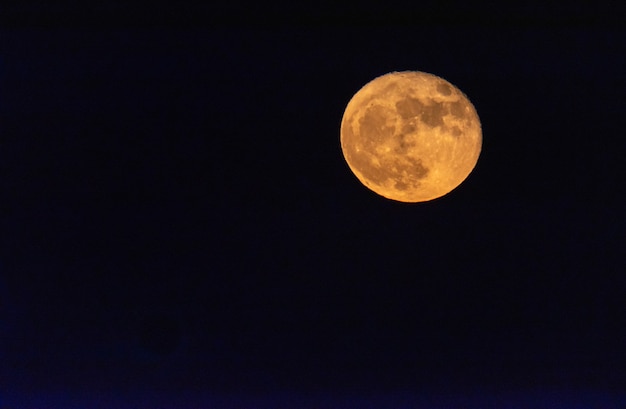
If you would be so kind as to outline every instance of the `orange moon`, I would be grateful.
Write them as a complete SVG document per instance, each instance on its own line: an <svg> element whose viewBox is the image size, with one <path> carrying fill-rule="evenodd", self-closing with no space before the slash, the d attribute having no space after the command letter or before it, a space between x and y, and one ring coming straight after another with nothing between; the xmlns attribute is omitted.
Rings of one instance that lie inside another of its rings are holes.
<svg viewBox="0 0 626 409"><path fill-rule="evenodd" d="M423 202L438 198L450 192L462 183L475 167L482 147L482 132L479 118L474 107L464 93L447 81L432 74L414 71L388 73L369 82L354 95L347 105L342 119L340 136L343 155L353 173L367 187L376 193L390 199L403 202Z"/></svg>

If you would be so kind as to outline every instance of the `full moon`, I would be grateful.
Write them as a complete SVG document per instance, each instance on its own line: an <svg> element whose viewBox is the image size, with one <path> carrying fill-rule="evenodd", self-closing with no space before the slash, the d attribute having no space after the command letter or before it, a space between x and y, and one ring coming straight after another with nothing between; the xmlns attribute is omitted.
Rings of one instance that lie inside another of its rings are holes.
<svg viewBox="0 0 626 409"><path fill-rule="evenodd" d="M342 119L340 136L343 155L353 173L366 187L386 198L403 202L422 202L432 200L447 194L461 184L468 176L476 165L482 147L482 132L479 118L474 107L464 93L447 81L432 74L414 71L388 73L372 80L357 92L348 103Z"/></svg>

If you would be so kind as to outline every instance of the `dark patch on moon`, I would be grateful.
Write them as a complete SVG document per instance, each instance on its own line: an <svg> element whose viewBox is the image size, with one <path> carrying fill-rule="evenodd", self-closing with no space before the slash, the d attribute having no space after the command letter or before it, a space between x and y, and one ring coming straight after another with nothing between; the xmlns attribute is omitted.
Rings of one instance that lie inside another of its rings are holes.
<svg viewBox="0 0 626 409"><path fill-rule="evenodd" d="M386 124L386 113L384 108L380 106L373 106L368 109L363 117L359 120L361 139L370 144L377 144L387 139L393 135L395 128Z"/></svg>
<svg viewBox="0 0 626 409"><path fill-rule="evenodd" d="M352 168L360 170L365 179L381 186L385 180L389 178L392 173L384 167L380 168L375 167L371 162L371 159L374 155L364 152L356 153L351 157Z"/></svg>
<svg viewBox="0 0 626 409"><path fill-rule="evenodd" d="M444 83L439 83L436 88L439 93L445 96L447 96L451 95L452 91L449 85L448 85Z"/></svg>
<svg viewBox="0 0 626 409"><path fill-rule="evenodd" d="M399 154L406 154L409 148L413 147L417 144L409 138L408 138L406 134L402 133L398 135L397 136L397 144L394 148L394 152L398 153Z"/></svg>
<svg viewBox="0 0 626 409"><path fill-rule="evenodd" d="M432 105L427 105L415 98L407 98L396 102L396 109L399 115L404 119L419 117L422 122L431 127L434 127L443 125L443 116L445 115L444 104L439 102L433 102Z"/></svg>
<svg viewBox="0 0 626 409"><path fill-rule="evenodd" d="M462 131L458 126L454 126L451 132L453 136L458 138L458 137L462 135L463 132Z"/></svg>
<svg viewBox="0 0 626 409"><path fill-rule="evenodd" d="M361 152L357 154L353 152L350 158L351 167L358 169L366 181L382 186L389 180L394 181L394 187L399 190L414 189L420 188L420 180L428 176L429 169L424 166L420 160L414 159L403 155L384 157L380 157L370 152ZM381 166L377 167L373 165L371 159L376 156L381 162ZM399 174L407 175L404 178L398 179Z"/></svg>
<svg viewBox="0 0 626 409"><path fill-rule="evenodd" d="M394 188L398 190L406 190L410 188L414 190L420 187L420 181L428 175L429 169L424 166L423 165L421 160L408 157L404 158L409 162L409 166L404 166L399 169L400 173L406 172L407 177L403 179L395 179Z"/></svg>
<svg viewBox="0 0 626 409"><path fill-rule="evenodd" d="M395 182L394 187L396 190L400 190L402 191L407 189L408 187L408 185L407 184L399 180Z"/></svg>
<svg viewBox="0 0 626 409"><path fill-rule="evenodd" d="M417 127L415 125L411 124L404 124L402 128L402 132L408 134L415 132L417 129Z"/></svg>
<svg viewBox="0 0 626 409"><path fill-rule="evenodd" d="M417 117L423 112L424 104L416 98L408 98L403 100L397 101L395 105L398 113L403 119L407 119Z"/></svg>
<svg viewBox="0 0 626 409"><path fill-rule="evenodd" d="M427 125L431 127L443 126L443 116L445 115L443 103L433 103L432 105L428 105L423 107L423 111L420 116L421 121Z"/></svg>
<svg viewBox="0 0 626 409"><path fill-rule="evenodd" d="M460 101L451 102L449 107L450 109L450 114L454 116L459 118L464 119L466 115L466 111L465 108L467 107L466 103L462 100L458 100Z"/></svg>
<svg viewBox="0 0 626 409"><path fill-rule="evenodd" d="M411 164L412 166L406 168L409 177L413 180L417 180L425 178L429 174L429 169L423 166L421 159L408 158L407 159Z"/></svg>

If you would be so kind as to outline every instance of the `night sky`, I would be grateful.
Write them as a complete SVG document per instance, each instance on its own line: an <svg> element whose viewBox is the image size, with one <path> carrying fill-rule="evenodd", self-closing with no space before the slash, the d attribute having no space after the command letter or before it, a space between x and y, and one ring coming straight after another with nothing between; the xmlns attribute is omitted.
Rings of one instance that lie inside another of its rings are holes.
<svg viewBox="0 0 626 409"><path fill-rule="evenodd" d="M38 4L5 12L0 31L0 408L291 408L622 407L626 401L626 278L625 155L626 27L621 10L553 9L509 6L505 9L404 5L371 9L331 6L329 2L306 6L247 7L235 2L226 5L135 11L117 4L69 12ZM408 204L386 200L361 185L343 159L339 139L340 120L351 96L374 77L406 69L435 73L460 88L473 103L482 121L483 149L476 168L464 183L448 195L427 203Z"/></svg>

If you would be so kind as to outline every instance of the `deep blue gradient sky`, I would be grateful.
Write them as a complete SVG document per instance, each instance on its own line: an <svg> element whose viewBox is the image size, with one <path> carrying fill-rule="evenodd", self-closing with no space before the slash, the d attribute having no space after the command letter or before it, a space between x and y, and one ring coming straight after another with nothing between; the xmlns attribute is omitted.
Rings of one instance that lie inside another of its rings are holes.
<svg viewBox="0 0 626 409"><path fill-rule="evenodd" d="M584 13L575 7L562 14L526 8L449 13L436 9L385 9L380 14L337 8L239 10L234 6L155 13L143 21L110 10L97 19L85 10L67 16L25 7L0 33L0 408L125 406L177 402L179 407L274 407L278 401L297 407L386 407L541 406L541 402L569 402L566 407L616 407L626 391L626 322L624 136L626 30L611 13ZM410 205L385 200L364 188L350 172L339 150L339 124L350 96L373 77L400 70L419 70L439 75L459 87L474 104L482 121L484 146L476 169L456 191L433 202Z"/></svg>

